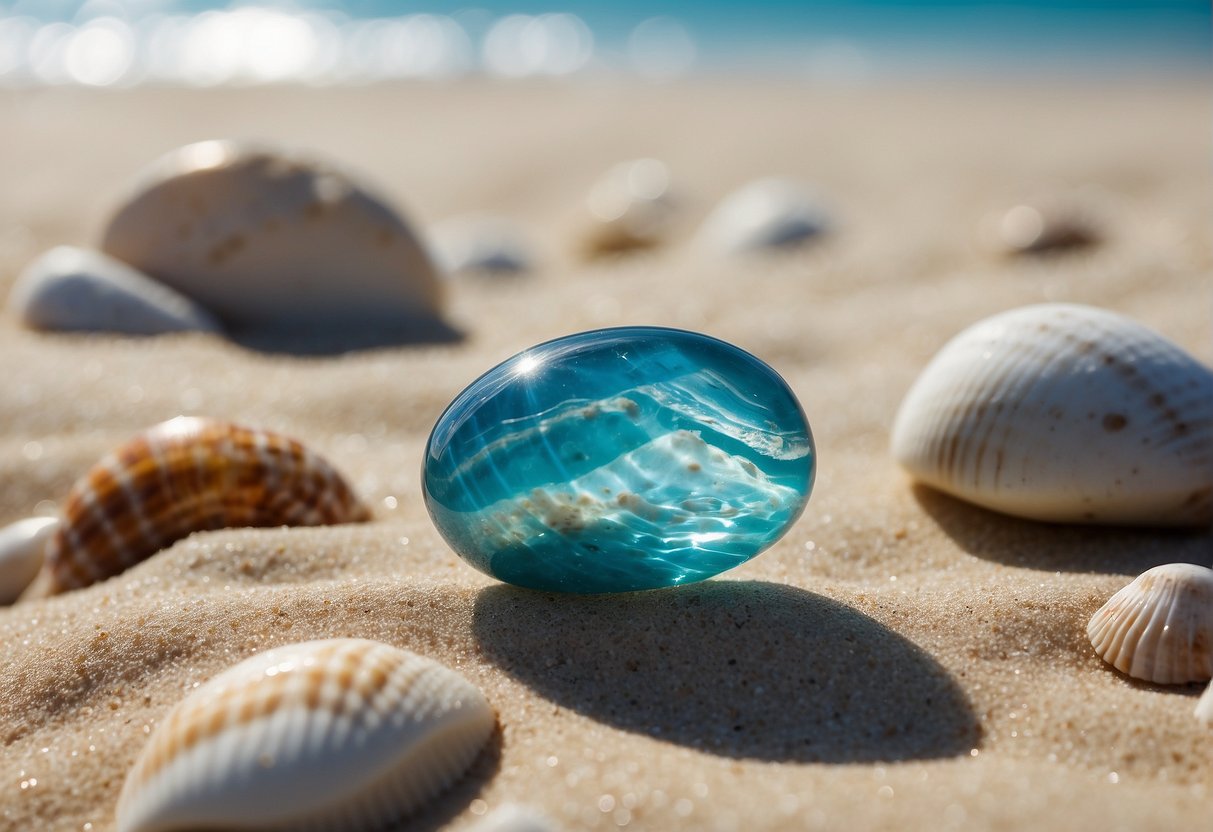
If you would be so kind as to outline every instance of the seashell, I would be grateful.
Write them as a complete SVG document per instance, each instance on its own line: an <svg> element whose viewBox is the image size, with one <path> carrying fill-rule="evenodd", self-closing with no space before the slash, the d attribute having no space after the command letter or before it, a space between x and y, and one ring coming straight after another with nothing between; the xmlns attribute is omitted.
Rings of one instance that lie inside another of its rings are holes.
<svg viewBox="0 0 1213 832"><path fill-rule="evenodd" d="M221 673L185 698L156 727L126 778L117 807L117 832L165 832L188 829L298 829L361 830L379 828L416 810L466 772L491 735L496 718L481 692L458 673L436 662L386 644L362 639L332 639L295 644L258 654Z"/></svg>
<svg viewBox="0 0 1213 832"><path fill-rule="evenodd" d="M997 252L1010 256L1049 253L1091 246L1099 241L1099 235L1092 220L1074 205L1055 200L1039 200L1032 203L1019 204L986 219L983 230L987 245Z"/></svg>
<svg viewBox="0 0 1213 832"><path fill-rule="evenodd" d="M894 457L916 479L970 502L1011 515L1044 521L1117 524L1200 525L1213 521L1213 372L1157 333L1129 319L1107 311L1078 305L1048 304L1017 309L991 317L963 331L940 350L907 393L894 422L891 445Z"/></svg>
<svg viewBox="0 0 1213 832"><path fill-rule="evenodd" d="M75 247L59 246L48 251L28 265L15 282L7 306L28 327L39 330L113 332L137 335L147 335L178 331L218 331L219 325L208 312L184 296L127 265L97 252Z"/></svg>
<svg viewBox="0 0 1213 832"><path fill-rule="evenodd" d="M468 832L558 832L558 826L545 815L529 807L513 804L506 804L495 810L470 827Z"/></svg>
<svg viewBox="0 0 1213 832"><path fill-rule="evenodd" d="M193 532L229 527L305 526L366 521L370 513L331 465L297 441L280 434L197 417L179 417L153 427L105 457L73 485L64 503L63 524L49 543L42 572L28 596L35 597L76 589L112 577Z"/></svg>
<svg viewBox="0 0 1213 832"><path fill-rule="evenodd" d="M441 307L441 286L429 257L403 218L370 190L335 166L291 152L227 141L209 141L185 146L154 162L114 213L103 234L102 249L200 303L233 327L394 326L437 318Z"/></svg>
<svg viewBox="0 0 1213 832"><path fill-rule="evenodd" d="M676 202L672 196L669 169L662 161L646 158L615 164L592 187L586 202L591 222L582 244L584 254L590 258L655 247L667 237L676 215Z"/></svg>
<svg viewBox="0 0 1213 832"><path fill-rule="evenodd" d="M827 215L820 203L798 184L785 179L765 178L750 183L723 199L704 222L697 235L696 246L711 252L730 255L750 252L788 248L805 242L822 234L827 228Z"/></svg>
<svg viewBox="0 0 1213 832"><path fill-rule="evenodd" d="M433 227L429 236L430 251L443 273L450 274L477 272L503 274L514 274L530 271L533 260L529 246L519 230L506 220L489 216L466 216L448 220Z"/></svg>
<svg viewBox="0 0 1213 832"><path fill-rule="evenodd" d="M1152 568L1115 594L1091 618L1086 631L1097 654L1117 669L1135 678L1160 684L1180 684L1213 679L1213 569L1185 563L1173 563Z"/></svg>
<svg viewBox="0 0 1213 832"><path fill-rule="evenodd" d="M12 604L34 579L42 566L47 543L60 525L60 520L52 517L34 517L15 522L0 529L0 604Z"/></svg>
<svg viewBox="0 0 1213 832"><path fill-rule="evenodd" d="M1208 726L1213 725L1213 682L1206 689L1199 699L1195 709L1194 714L1198 721L1203 725Z"/></svg>

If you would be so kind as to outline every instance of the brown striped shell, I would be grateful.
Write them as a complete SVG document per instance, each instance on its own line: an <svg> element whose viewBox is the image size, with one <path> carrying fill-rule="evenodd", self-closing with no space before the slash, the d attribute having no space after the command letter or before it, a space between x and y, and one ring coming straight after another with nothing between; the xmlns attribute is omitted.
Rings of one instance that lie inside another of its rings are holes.
<svg viewBox="0 0 1213 832"><path fill-rule="evenodd" d="M156 727L127 776L117 807L117 832L165 832L206 829L245 829L373 830L414 811L466 772L490 737L496 718L481 692L457 672L441 664L387 644L361 639L331 639L288 645L253 656L215 677L181 701Z"/></svg>
<svg viewBox="0 0 1213 832"><path fill-rule="evenodd" d="M296 440L271 431L248 428L221 421L195 417L179 417L155 426L106 456L73 485L63 507L63 524L48 545L43 571L30 595L52 595L110 578L193 532L229 527L308 526L366 521L371 515L334 467Z"/></svg>

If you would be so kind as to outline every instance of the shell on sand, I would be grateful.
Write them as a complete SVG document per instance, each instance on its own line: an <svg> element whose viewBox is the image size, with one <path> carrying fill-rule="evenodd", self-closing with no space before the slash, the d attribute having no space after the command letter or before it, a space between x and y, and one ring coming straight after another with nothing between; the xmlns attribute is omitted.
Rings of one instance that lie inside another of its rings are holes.
<svg viewBox="0 0 1213 832"><path fill-rule="evenodd" d="M657 159L646 158L618 163L603 174L592 187L586 199L586 207L590 221L582 242L582 248L586 256L591 258L655 247L665 241L677 212L668 166Z"/></svg>
<svg viewBox="0 0 1213 832"><path fill-rule="evenodd" d="M284 150L227 141L207 141L182 147L153 163L114 212L103 234L102 249L198 302L234 328L277 329L306 326L398 326L437 318L441 308L441 286L429 257L404 218L376 195L334 165Z"/></svg>
<svg viewBox="0 0 1213 832"><path fill-rule="evenodd" d="M550 818L529 807L516 804L506 804L495 810L470 827L467 832L559 832L560 828Z"/></svg>
<svg viewBox="0 0 1213 832"><path fill-rule="evenodd" d="M735 254L783 249L798 245L818 236L827 229L826 212L817 199L795 182L778 178L767 178L751 182L724 198L703 223L697 235L696 244L700 249L717 254Z"/></svg>
<svg viewBox="0 0 1213 832"><path fill-rule="evenodd" d="M1087 627L1088 636L1098 655L1117 669L1135 678L1160 684L1180 684L1213 679L1213 569L1177 562L1152 568L1116 593L1092 617Z"/></svg>
<svg viewBox="0 0 1213 832"><path fill-rule="evenodd" d="M492 216L472 215L452 218L436 225L429 230L428 240L430 249L439 267L447 274L473 273L518 274L531 270L534 259L527 242L520 230L507 220Z"/></svg>
<svg viewBox="0 0 1213 832"><path fill-rule="evenodd" d="M43 564L47 544L60 525L60 521L53 517L34 517L17 521L0 529L0 604L9 604L16 600L37 575Z"/></svg>
<svg viewBox="0 0 1213 832"><path fill-rule="evenodd" d="M117 832L166 832L191 829L254 829L367 830L379 828L418 809L466 772L492 733L495 717L481 692L458 673L436 662L382 643L361 639L334 639L301 643L270 650L243 661L192 692L158 724L125 780L117 808Z"/></svg>
<svg viewBox="0 0 1213 832"><path fill-rule="evenodd" d="M137 335L147 335L179 331L216 331L220 326L207 311L179 293L139 272L130 266L98 252L70 246L59 246L41 255L24 269L14 284L8 300L8 308L28 327L39 330L113 332Z"/></svg>
<svg viewBox="0 0 1213 832"><path fill-rule="evenodd" d="M368 520L371 514L333 466L296 440L276 433L198 417L179 417L157 425L104 457L73 485L63 506L63 523L49 543L43 570L26 597L51 595L108 579L193 532L228 527L336 524Z"/></svg>
<svg viewBox="0 0 1213 832"><path fill-rule="evenodd" d="M1128 318L1103 310L1078 305L1048 304L1017 309L985 319L959 334L939 351L906 395L894 422L891 444L893 456L917 480L984 507L1020 517L1059 522L1165 525L1203 525L1213 520L1213 373L1174 343Z"/></svg>
<svg viewBox="0 0 1213 832"><path fill-rule="evenodd" d="M1008 256L1033 255L1089 247L1100 240L1094 220L1077 206L1057 199L1045 199L1015 205L999 213L989 215L983 223L982 235L986 245L994 251Z"/></svg>

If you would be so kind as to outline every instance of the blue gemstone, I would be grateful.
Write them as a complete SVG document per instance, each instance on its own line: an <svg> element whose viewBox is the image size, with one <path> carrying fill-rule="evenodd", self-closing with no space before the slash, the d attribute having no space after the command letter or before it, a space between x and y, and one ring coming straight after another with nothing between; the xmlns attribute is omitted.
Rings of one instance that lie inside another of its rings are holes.
<svg viewBox="0 0 1213 832"><path fill-rule="evenodd" d="M426 449L423 478L426 505L440 533L460 556L478 569L508 583L543 590L594 594L647 589L701 581L745 562L776 542L801 514L813 485L815 452L809 426L794 393L773 369L743 350L705 335L672 329L633 327L583 332L538 345L498 365L468 386L438 419Z"/></svg>

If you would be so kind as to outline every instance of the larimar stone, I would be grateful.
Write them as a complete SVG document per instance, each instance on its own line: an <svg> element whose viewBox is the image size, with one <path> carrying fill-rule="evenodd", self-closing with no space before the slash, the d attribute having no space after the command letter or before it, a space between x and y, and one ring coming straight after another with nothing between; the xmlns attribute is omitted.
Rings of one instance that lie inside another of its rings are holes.
<svg viewBox="0 0 1213 832"><path fill-rule="evenodd" d="M510 584L576 594L650 589L700 581L745 562L778 541L803 511L814 480L814 443L804 414L792 391L774 370L743 350L711 337L679 330L635 327L583 332L538 345L491 369L459 394L436 423L425 453L423 485L427 507L440 533L460 556L478 569Z"/></svg>

